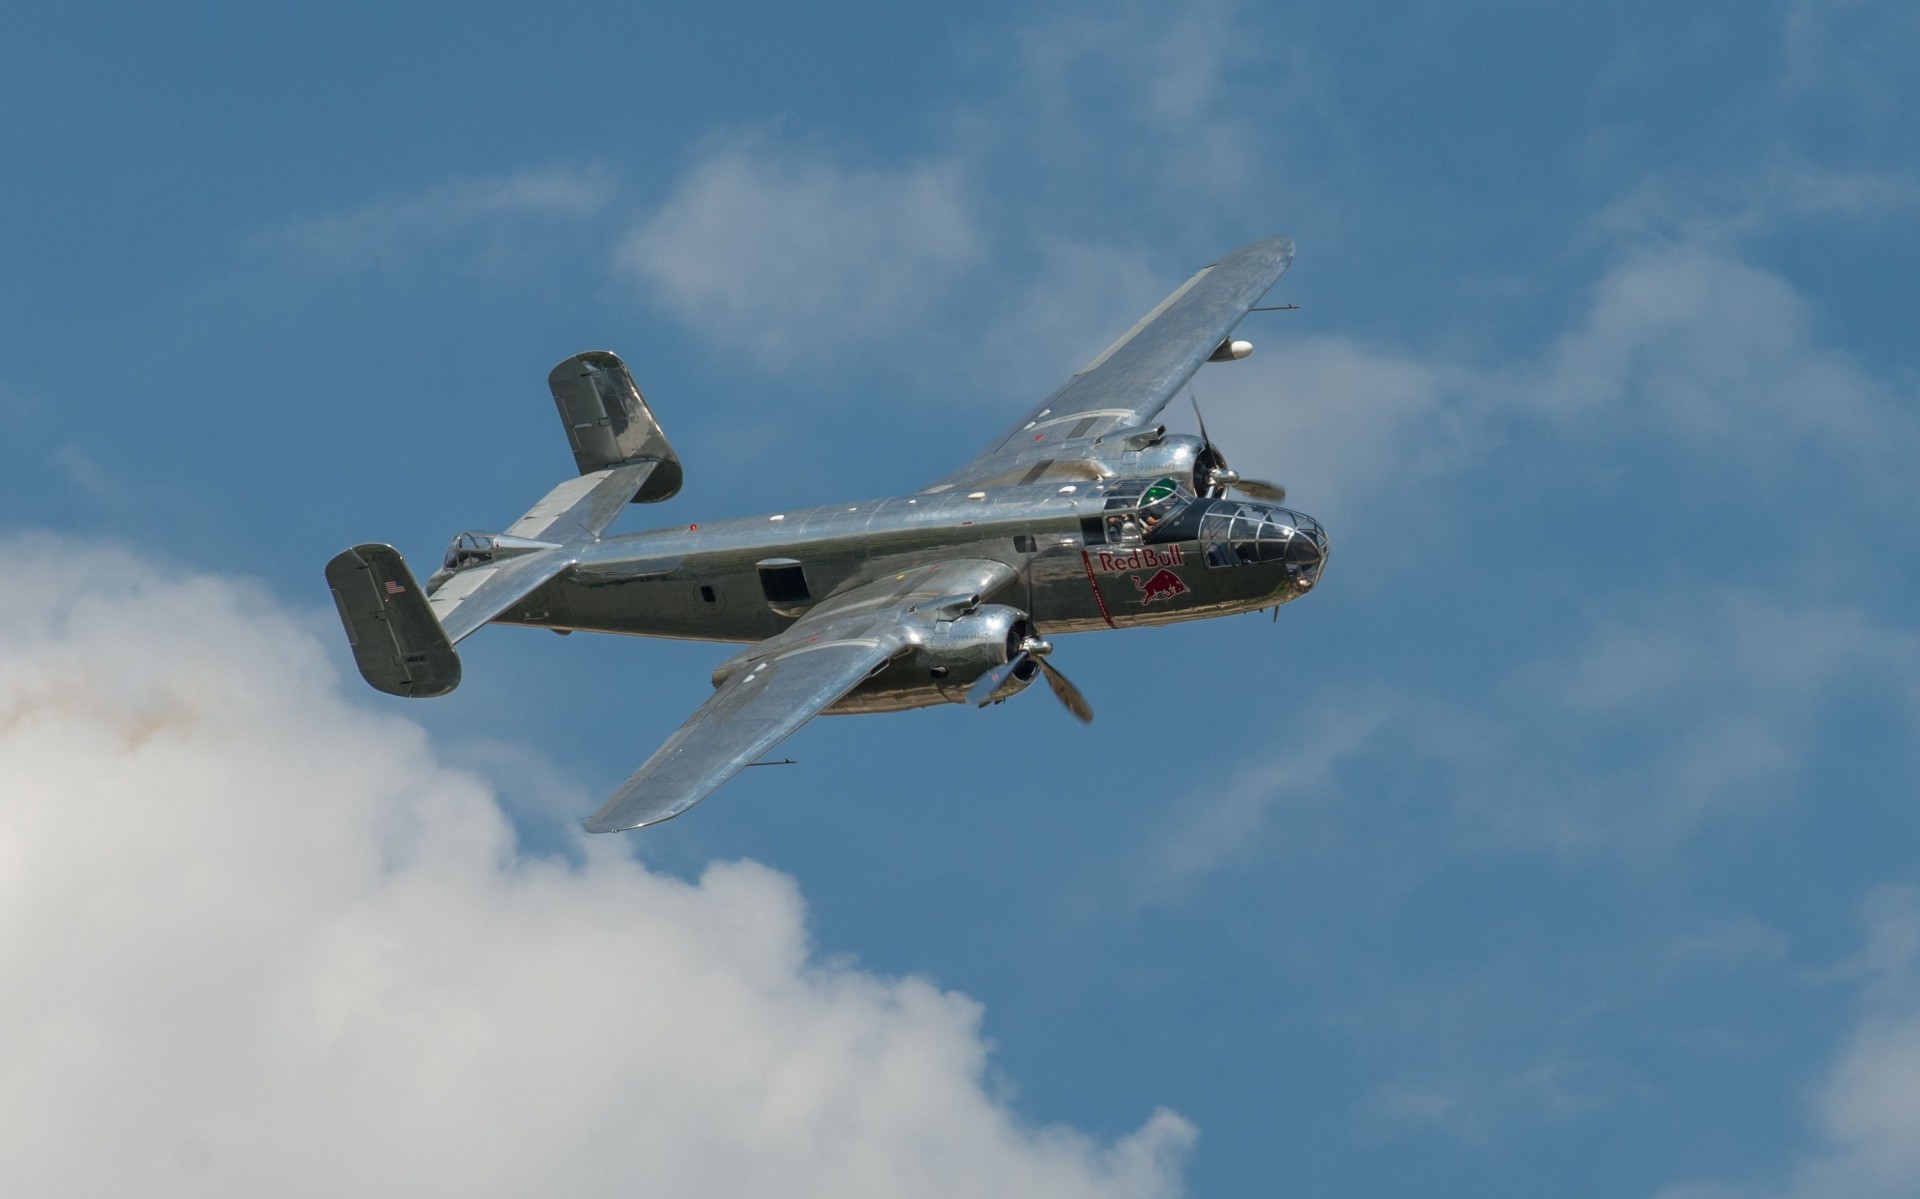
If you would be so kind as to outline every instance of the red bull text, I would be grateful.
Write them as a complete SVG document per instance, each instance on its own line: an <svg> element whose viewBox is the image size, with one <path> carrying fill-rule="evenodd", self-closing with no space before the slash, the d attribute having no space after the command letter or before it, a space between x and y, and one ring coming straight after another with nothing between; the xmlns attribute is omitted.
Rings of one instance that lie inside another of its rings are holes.
<svg viewBox="0 0 1920 1199"><path fill-rule="evenodd" d="M1092 567L1102 573L1116 573L1147 570L1184 565L1184 554L1178 542L1159 547L1144 546L1127 550L1102 550L1090 556Z"/></svg>

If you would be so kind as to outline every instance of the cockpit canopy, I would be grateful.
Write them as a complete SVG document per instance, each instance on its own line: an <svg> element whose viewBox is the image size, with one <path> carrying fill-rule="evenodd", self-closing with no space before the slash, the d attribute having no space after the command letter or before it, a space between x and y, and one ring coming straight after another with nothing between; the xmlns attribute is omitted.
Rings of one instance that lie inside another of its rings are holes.
<svg viewBox="0 0 1920 1199"><path fill-rule="evenodd" d="M1227 500L1209 501L1198 522L1198 536L1208 567L1238 566L1259 563L1285 563L1305 568L1322 562L1328 545L1324 531L1312 517L1270 504Z"/></svg>
<svg viewBox="0 0 1920 1199"><path fill-rule="evenodd" d="M1152 481L1121 481L1108 493L1104 514L1104 538L1106 544L1124 544L1155 540L1158 530L1171 527L1195 497L1194 493L1176 478L1170 476Z"/></svg>
<svg viewBox="0 0 1920 1199"><path fill-rule="evenodd" d="M494 535L468 531L459 535L449 545L443 560L444 568L451 571L492 561L494 554Z"/></svg>
<svg viewBox="0 0 1920 1199"><path fill-rule="evenodd" d="M555 543L504 534L475 531L467 531L458 536L449 544L442 564L446 571L456 571L506 558L542 550L558 548Z"/></svg>

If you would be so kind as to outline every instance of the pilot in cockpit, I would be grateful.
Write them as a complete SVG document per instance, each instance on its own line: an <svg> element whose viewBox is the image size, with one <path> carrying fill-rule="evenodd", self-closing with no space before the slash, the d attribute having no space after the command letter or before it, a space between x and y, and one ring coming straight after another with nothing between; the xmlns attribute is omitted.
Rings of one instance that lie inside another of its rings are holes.
<svg viewBox="0 0 1920 1199"><path fill-rule="evenodd" d="M1148 487L1142 496L1137 515L1139 526L1143 534L1150 536L1157 527L1184 506L1185 501L1175 480L1170 477L1158 481Z"/></svg>
<svg viewBox="0 0 1920 1199"><path fill-rule="evenodd" d="M1116 507L1106 515L1106 539L1108 544L1138 544L1175 515L1184 507L1189 497L1171 477L1153 482L1135 501L1117 497L1109 502Z"/></svg>

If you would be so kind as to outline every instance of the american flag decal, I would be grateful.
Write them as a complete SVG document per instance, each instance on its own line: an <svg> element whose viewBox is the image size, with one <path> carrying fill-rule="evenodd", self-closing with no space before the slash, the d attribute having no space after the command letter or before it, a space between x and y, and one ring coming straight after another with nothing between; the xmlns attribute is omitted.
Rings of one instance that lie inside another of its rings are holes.
<svg viewBox="0 0 1920 1199"><path fill-rule="evenodd" d="M388 595L396 595L403 594L405 590L404 586L393 580L386 580L384 584L385 590Z"/></svg>

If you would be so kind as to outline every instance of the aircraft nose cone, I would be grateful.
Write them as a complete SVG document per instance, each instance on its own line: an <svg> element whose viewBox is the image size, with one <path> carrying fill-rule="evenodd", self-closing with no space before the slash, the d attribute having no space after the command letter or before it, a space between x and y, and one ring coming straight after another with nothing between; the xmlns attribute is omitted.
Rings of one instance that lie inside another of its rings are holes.
<svg viewBox="0 0 1920 1199"><path fill-rule="evenodd" d="M1324 531L1316 524L1302 522L1294 537L1290 539L1285 556L1285 562L1298 590L1304 592L1316 584L1324 567L1328 551L1328 542Z"/></svg>

